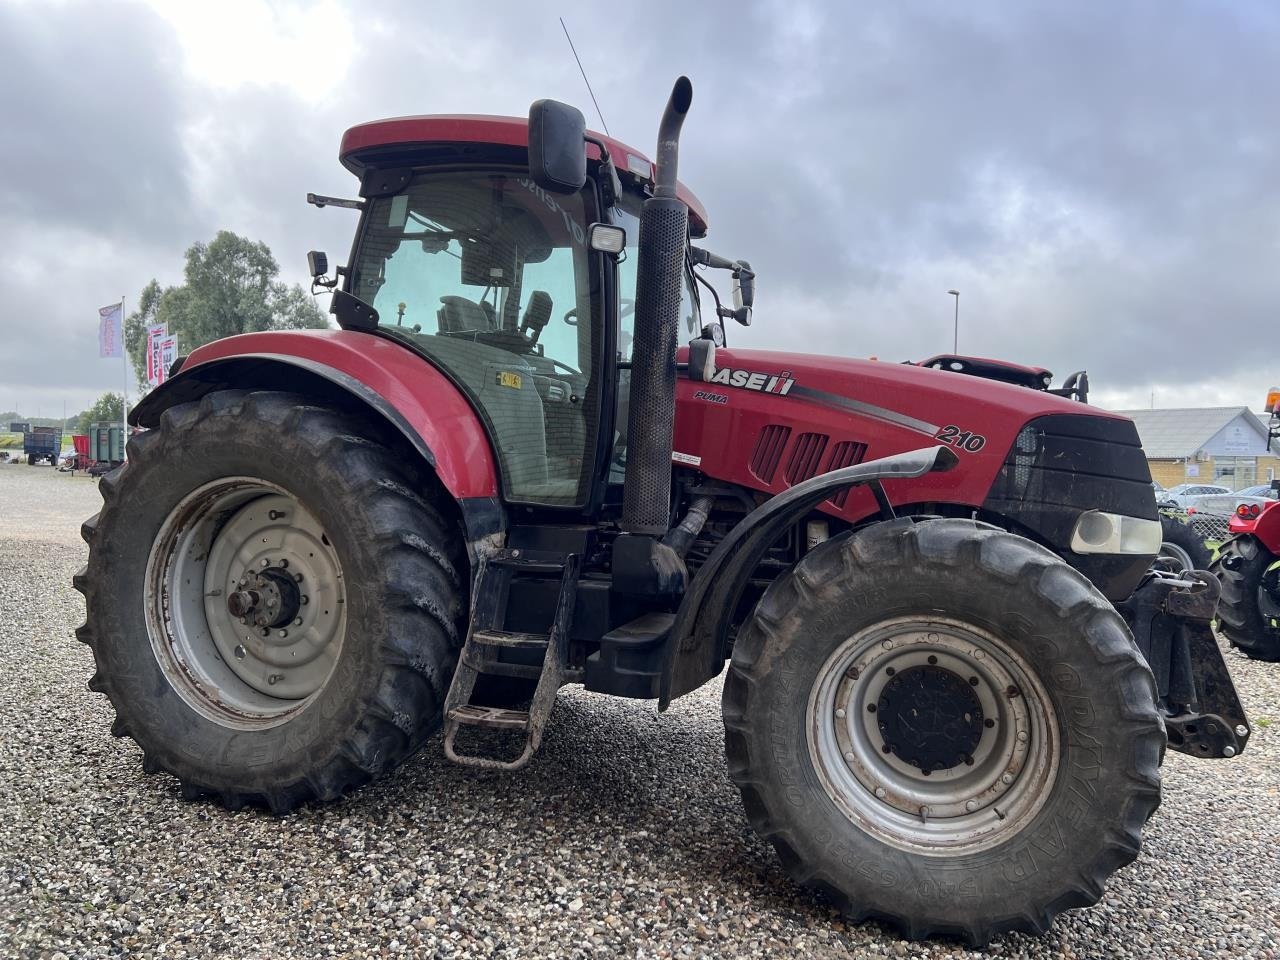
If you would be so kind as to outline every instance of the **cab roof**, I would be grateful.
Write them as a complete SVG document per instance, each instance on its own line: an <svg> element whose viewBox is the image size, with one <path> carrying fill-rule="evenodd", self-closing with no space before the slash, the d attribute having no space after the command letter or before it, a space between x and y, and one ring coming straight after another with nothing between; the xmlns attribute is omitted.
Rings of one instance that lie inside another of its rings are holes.
<svg viewBox="0 0 1280 960"><path fill-rule="evenodd" d="M482 115L421 115L371 121L350 128L343 135L339 155L344 167L359 176L365 168L364 156L380 148L405 146L415 144L462 143L492 144L528 148L528 127L526 118ZM653 164L642 152L620 141L591 130L589 135L606 143L612 161L621 176L630 175L642 181L653 183ZM679 183L676 195L690 208L691 232L696 236L704 236L708 227L707 214L702 204L684 184ZM601 152L594 144L587 143L588 159L598 160Z"/></svg>

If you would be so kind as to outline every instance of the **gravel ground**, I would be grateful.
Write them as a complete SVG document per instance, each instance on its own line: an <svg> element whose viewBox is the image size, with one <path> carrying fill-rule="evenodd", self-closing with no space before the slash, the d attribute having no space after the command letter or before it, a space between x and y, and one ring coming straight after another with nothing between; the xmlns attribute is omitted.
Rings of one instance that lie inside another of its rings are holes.
<svg viewBox="0 0 1280 960"><path fill-rule="evenodd" d="M524 772L506 776L479 774L446 764L436 742L391 778L340 802L284 818L181 801L172 777L144 777L133 741L111 739L109 704L85 688L92 658L71 632L83 619L82 600L69 583L87 553L77 527L100 503L93 481L38 467L0 466L0 863L0 957L286 957L839 956L940 957L983 956L950 943L904 943L874 924L850 925L787 881L769 848L753 836L724 770L718 683L684 699L660 717L651 705L563 690L539 756ZM1280 666L1251 663L1231 652L1229 663L1258 731L1246 755L1233 762L1195 762L1172 752L1165 763L1165 801L1149 826L1141 859L1112 879L1102 904L1061 917L1047 938L1000 937L985 954L1012 957L1280 957Z"/></svg>

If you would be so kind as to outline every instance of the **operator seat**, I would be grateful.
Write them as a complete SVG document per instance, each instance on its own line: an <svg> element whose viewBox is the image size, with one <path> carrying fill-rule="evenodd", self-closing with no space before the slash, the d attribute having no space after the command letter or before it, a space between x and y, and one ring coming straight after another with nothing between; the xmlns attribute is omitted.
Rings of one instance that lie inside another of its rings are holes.
<svg viewBox="0 0 1280 960"><path fill-rule="evenodd" d="M450 295L440 297L442 305L437 314L440 333L454 333L458 332L487 331L494 329L493 322L479 304L465 297Z"/></svg>

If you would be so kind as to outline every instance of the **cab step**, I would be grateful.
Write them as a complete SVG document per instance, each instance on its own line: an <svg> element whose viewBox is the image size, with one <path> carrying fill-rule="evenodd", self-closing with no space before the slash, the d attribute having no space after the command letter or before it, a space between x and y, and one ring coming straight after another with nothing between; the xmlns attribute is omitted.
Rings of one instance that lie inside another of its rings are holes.
<svg viewBox="0 0 1280 960"><path fill-rule="evenodd" d="M563 683L580 568L579 556L570 553L562 558L521 559L518 551L504 551L482 562L477 581L471 623L445 703L444 751L448 759L461 765L494 770L516 770L525 766L539 747L558 689ZM558 572L562 576L550 634L506 631L500 627L512 579L524 573L539 576ZM537 677L533 698L526 711L470 703L479 676L484 675ZM520 755L510 760L460 751L457 744L458 732L464 727L524 732L525 737ZM497 662L493 654L499 649L544 651L541 666Z"/></svg>

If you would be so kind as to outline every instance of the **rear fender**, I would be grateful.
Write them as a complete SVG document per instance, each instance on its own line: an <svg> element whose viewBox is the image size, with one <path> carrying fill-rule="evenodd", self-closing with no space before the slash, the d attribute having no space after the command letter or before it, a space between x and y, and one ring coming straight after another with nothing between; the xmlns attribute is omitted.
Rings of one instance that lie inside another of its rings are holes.
<svg viewBox="0 0 1280 960"><path fill-rule="evenodd" d="M1280 554L1280 504L1267 505L1256 521L1251 532L1271 554Z"/></svg>
<svg viewBox="0 0 1280 960"><path fill-rule="evenodd" d="M890 509L878 482L887 479L909 479L953 469L959 462L954 452L945 445L915 450L836 470L811 478L775 496L746 516L719 544L699 570L681 602L672 631L666 668L663 675L659 707L664 710L671 700L692 691L722 671L729 624L754 569L776 540L836 491L853 486L870 485L885 512Z"/></svg>
<svg viewBox="0 0 1280 960"><path fill-rule="evenodd" d="M296 392L322 405L359 405L391 427L432 471L459 506L471 545L501 532L504 523L493 456L484 427L464 396L436 369L416 359L408 372L389 370L384 367L363 368L356 357L337 356L332 363L294 354L238 353L191 365L153 391L129 413L131 425L155 428L165 410L177 404L195 401L220 389L266 389Z"/></svg>

